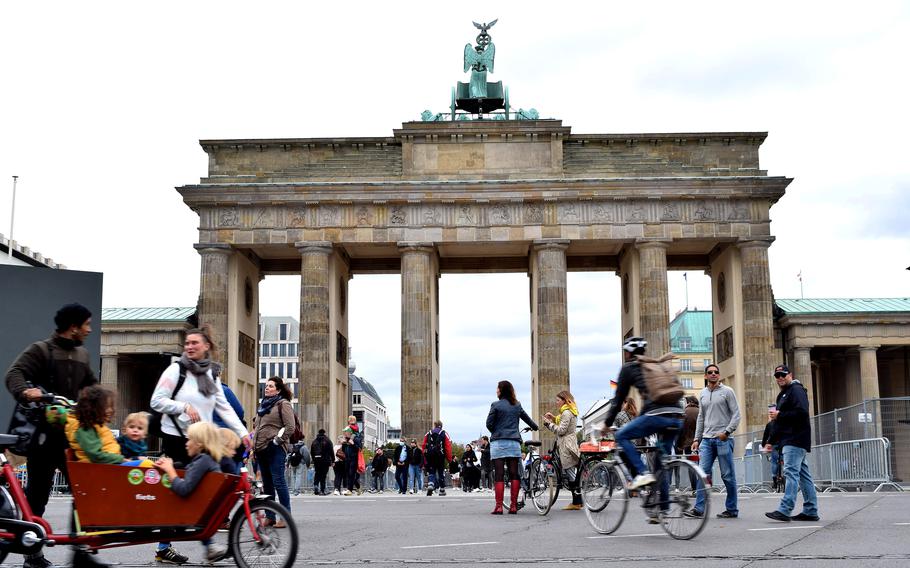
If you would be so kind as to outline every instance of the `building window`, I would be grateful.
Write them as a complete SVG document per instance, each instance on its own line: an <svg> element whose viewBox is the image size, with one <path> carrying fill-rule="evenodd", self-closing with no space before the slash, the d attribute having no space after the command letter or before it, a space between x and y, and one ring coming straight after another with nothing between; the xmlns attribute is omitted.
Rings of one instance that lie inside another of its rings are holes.
<svg viewBox="0 0 910 568"><path fill-rule="evenodd" d="M292 357L296 357L297 355L297 345L293 343L289 344L288 345L288 356Z"/></svg>
<svg viewBox="0 0 910 568"><path fill-rule="evenodd" d="M284 357L288 356L287 355L287 344L280 344L279 347L279 356Z"/></svg>
<svg viewBox="0 0 910 568"><path fill-rule="evenodd" d="M266 357L270 356L269 355L269 344L265 343L264 343L262 344L261 345L261 356Z"/></svg>
<svg viewBox="0 0 910 568"><path fill-rule="evenodd" d="M681 380L682 387L686 389L692 389L693 387L693 379L689 377L682 377Z"/></svg>
<svg viewBox="0 0 910 568"><path fill-rule="evenodd" d="M278 371L277 375L282 378L286 377L285 376L284 371L284 363L278 363Z"/></svg>
<svg viewBox="0 0 910 568"><path fill-rule="evenodd" d="M277 376L276 375L276 364L274 363L270 363L269 366L269 377Z"/></svg>
<svg viewBox="0 0 910 568"><path fill-rule="evenodd" d="M703 368L705 368L706 369L710 364L711 366L711 360L709 359L704 359L703 362Z"/></svg>
<svg viewBox="0 0 910 568"><path fill-rule="evenodd" d="M686 351L691 349L691 338L685 337L687 338L680 338L679 340L680 350Z"/></svg>
<svg viewBox="0 0 910 568"><path fill-rule="evenodd" d="M274 343L271 344L271 354L270 352L271 357L277 357L278 355L278 344Z"/></svg>
<svg viewBox="0 0 910 568"><path fill-rule="evenodd" d="M288 323L281 323L279 326L279 340L284 341L288 339Z"/></svg>
<svg viewBox="0 0 910 568"><path fill-rule="evenodd" d="M265 377L266 379L267 369L267 364L265 363L261 363L260 366L260 378L264 379Z"/></svg>
<svg viewBox="0 0 910 568"><path fill-rule="evenodd" d="M691 359L680 359L681 369L681 371L686 372L691 372Z"/></svg>

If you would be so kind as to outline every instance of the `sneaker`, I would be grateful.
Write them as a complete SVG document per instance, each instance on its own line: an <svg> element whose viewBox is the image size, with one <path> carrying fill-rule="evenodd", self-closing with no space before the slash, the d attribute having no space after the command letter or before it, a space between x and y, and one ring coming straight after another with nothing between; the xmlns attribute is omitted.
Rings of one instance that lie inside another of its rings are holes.
<svg viewBox="0 0 910 568"><path fill-rule="evenodd" d="M180 565L186 563L189 557L179 554L172 546L161 550L156 551L155 560L157 562Z"/></svg>
<svg viewBox="0 0 910 568"><path fill-rule="evenodd" d="M647 523L652 525L656 525L660 524L660 519L657 517L648 517L646 521Z"/></svg>
<svg viewBox="0 0 910 568"><path fill-rule="evenodd" d="M638 475L629 483L628 489L637 489L641 487L655 483L656 479L653 475L648 473Z"/></svg>
<svg viewBox="0 0 910 568"><path fill-rule="evenodd" d="M439 495L441 496L445 496L446 494L446 492L444 488L443 488L439 490Z"/></svg>
<svg viewBox="0 0 910 568"><path fill-rule="evenodd" d="M205 558L206 562L210 564L225 559L228 555L228 549L226 546L217 544L208 544Z"/></svg>
<svg viewBox="0 0 910 568"><path fill-rule="evenodd" d="M725 519L731 519L738 518L738 514L726 510L716 515L718 517L716 518Z"/></svg>
<svg viewBox="0 0 910 568"><path fill-rule="evenodd" d="M804 513L800 513L800 514L790 517L791 520L796 521L805 521L814 522L819 521L819 515L808 515Z"/></svg>
<svg viewBox="0 0 910 568"><path fill-rule="evenodd" d="M582 504L570 503L563 508L563 510L580 510L584 507L583 506Z"/></svg>
<svg viewBox="0 0 910 568"><path fill-rule="evenodd" d="M287 526L286 522L282 519L279 519L273 523L272 526L276 529L280 529L287 528Z"/></svg>
<svg viewBox="0 0 910 568"><path fill-rule="evenodd" d="M332 495L339 496L341 495L340 491L336 489L336 490L333 491Z"/></svg>
<svg viewBox="0 0 910 568"><path fill-rule="evenodd" d="M352 495L352 492L349 490L345 490L343 493L344 496L348 496Z"/></svg>
<svg viewBox="0 0 910 568"><path fill-rule="evenodd" d="M432 496L432 495L434 491L434 486L433 484L429 484L427 487L427 496Z"/></svg>
<svg viewBox="0 0 910 568"><path fill-rule="evenodd" d="M23 564L23 568L56 568L53 563L48 560L43 554L39 554L39 555L31 557L26 557Z"/></svg>
<svg viewBox="0 0 910 568"><path fill-rule="evenodd" d="M779 511L776 510L772 512L766 512L765 516L770 519L783 522L790 522L791 518Z"/></svg>
<svg viewBox="0 0 910 568"><path fill-rule="evenodd" d="M691 508L683 513L683 516L689 518L702 518L703 514L703 512L696 509L695 508Z"/></svg>

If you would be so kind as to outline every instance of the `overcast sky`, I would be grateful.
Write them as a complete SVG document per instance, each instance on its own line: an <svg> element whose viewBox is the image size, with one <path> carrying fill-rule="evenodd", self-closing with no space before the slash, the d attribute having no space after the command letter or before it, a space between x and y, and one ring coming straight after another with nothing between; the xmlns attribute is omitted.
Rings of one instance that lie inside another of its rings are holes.
<svg viewBox="0 0 910 568"><path fill-rule="evenodd" d="M801 270L807 297L904 297L910 284L907 192L910 182L907 56L910 52L910 11L906 2L616 3L480 3L474 11L448 3L411 3L195 2L3 2L0 13L0 233L9 234L12 175L19 175L15 239L73 269L104 272L104 306L194 306L198 294L199 258L193 248L198 220L173 189L206 176L207 160L198 139L348 136L386 136L425 109L445 111L451 86L468 76L462 72L462 48L478 34L470 21L500 20L490 33L497 48L494 79L508 84L513 106L538 109L542 117L559 118L576 133L768 131L760 163L770 174L795 177L784 198L771 209L776 242L770 250L772 284L777 298L798 297ZM513 379L526 406L530 406L530 352L527 275L444 275L441 279L442 418L457 439L480 435L497 379ZM584 409L606 393L619 365L619 285L613 273L569 273L568 288L572 388ZM400 279L396 276L356 276L350 283L350 345L359 373L376 386L399 424ZM298 315L298 283L292 277L262 282L262 315ZM710 308L709 282L701 273L689 273L689 306ZM672 313L686 305L682 274L673 273L670 288Z"/></svg>

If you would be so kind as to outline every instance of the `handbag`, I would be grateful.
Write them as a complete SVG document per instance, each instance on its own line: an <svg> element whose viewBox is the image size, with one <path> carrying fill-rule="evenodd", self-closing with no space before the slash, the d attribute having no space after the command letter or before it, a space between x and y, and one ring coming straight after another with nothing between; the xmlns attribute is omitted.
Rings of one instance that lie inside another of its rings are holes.
<svg viewBox="0 0 910 568"><path fill-rule="evenodd" d="M17 403L9 424L8 433L18 437L17 443L6 447L11 453L21 456L26 457L41 449L47 438L45 412L43 406L33 402L27 403Z"/></svg>

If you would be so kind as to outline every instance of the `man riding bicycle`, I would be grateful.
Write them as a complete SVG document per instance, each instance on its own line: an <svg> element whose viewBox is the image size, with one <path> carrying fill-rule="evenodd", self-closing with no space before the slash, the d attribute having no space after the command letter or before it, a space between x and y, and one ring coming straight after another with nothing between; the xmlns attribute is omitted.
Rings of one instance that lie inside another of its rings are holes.
<svg viewBox="0 0 910 568"><path fill-rule="evenodd" d="M633 477L628 489L634 489L654 483L656 479L642 459L632 440L658 433L660 450L666 455L670 455L677 435L681 427L684 413L683 398L675 405L660 405L652 402L649 396L640 364L636 357L644 355L647 344L646 340L640 337L626 339L622 346L624 363L619 374L618 385L602 431L605 435L613 423L632 387L637 388L643 400L641 414L616 432L614 438L621 448L630 468L630 473Z"/></svg>

